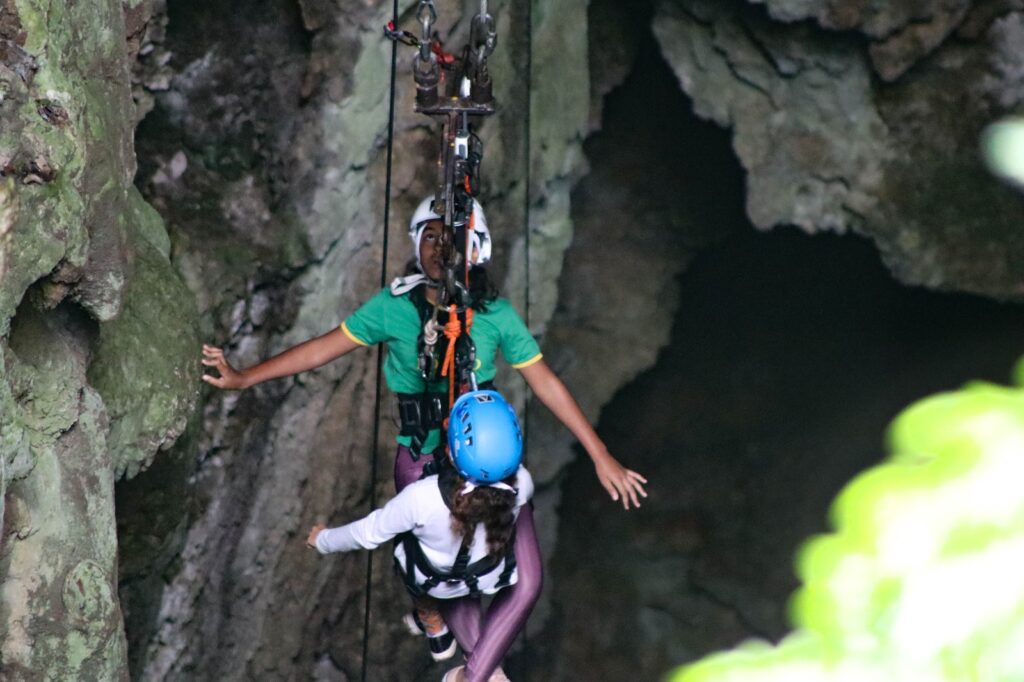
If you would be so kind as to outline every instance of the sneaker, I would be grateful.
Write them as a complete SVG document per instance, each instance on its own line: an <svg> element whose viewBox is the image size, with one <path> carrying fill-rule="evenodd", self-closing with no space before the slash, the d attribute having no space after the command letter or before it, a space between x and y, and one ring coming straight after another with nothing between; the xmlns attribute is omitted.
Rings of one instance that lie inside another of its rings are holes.
<svg viewBox="0 0 1024 682"><path fill-rule="evenodd" d="M418 636L426 636L432 659L436 661L448 660L455 655L457 644L450 630L445 626L441 632L434 636L427 635L427 630L415 611L404 614L402 621L409 633Z"/></svg>
<svg viewBox="0 0 1024 682"><path fill-rule="evenodd" d="M414 611L403 614L402 621L409 633L415 636L426 636L426 629Z"/></svg>
<svg viewBox="0 0 1024 682"><path fill-rule="evenodd" d="M437 636L427 638L431 656L434 661L443 661L451 658L456 654L457 644L453 635L446 627L443 633Z"/></svg>

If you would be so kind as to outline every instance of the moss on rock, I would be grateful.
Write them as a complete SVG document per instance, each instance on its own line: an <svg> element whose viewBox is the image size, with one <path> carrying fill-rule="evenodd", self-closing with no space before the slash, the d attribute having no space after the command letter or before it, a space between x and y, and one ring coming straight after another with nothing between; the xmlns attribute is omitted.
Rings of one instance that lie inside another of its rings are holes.
<svg viewBox="0 0 1024 682"><path fill-rule="evenodd" d="M194 409L198 392L190 365L196 349L195 304L168 263L169 242L160 220L134 190L133 110L122 3L114 0L92 3L55 3L38 0L0 2L0 140L0 448L0 491L4 496L0 605L3 668L16 679L127 679L127 652L116 588L117 571L113 487L115 476L135 473L180 434Z"/></svg>

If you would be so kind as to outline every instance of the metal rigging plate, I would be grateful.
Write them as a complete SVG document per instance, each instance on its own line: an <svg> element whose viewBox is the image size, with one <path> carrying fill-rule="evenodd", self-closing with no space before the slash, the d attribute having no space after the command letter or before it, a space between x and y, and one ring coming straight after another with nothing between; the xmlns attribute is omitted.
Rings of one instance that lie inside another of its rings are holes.
<svg viewBox="0 0 1024 682"><path fill-rule="evenodd" d="M453 97L448 98L440 97L436 105L425 107L417 104L415 108L416 112L428 115L439 115L462 114L486 116L495 113L495 104L493 100L483 104L474 102L468 99Z"/></svg>

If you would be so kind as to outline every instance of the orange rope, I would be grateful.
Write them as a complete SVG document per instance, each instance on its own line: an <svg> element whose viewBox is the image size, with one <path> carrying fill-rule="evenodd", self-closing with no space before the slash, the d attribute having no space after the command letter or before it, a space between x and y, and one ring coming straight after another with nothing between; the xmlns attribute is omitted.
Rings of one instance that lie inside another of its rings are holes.
<svg viewBox="0 0 1024 682"><path fill-rule="evenodd" d="M466 253L464 273L464 279L467 290L470 285L470 274L472 255L472 235L475 228L475 206L474 209L469 215L468 226L465 231L466 237L465 253ZM469 179L467 175L466 182L467 193L469 190Z"/></svg>
<svg viewBox="0 0 1024 682"><path fill-rule="evenodd" d="M454 365L456 341L462 334L461 323L457 314L457 308L454 304L449 307L449 316L444 328L444 333L448 341L445 357L442 367L442 376L449 377L449 409L453 406L455 398L455 378ZM472 309L466 309L466 334L468 335L472 326L473 314Z"/></svg>
<svg viewBox="0 0 1024 682"><path fill-rule="evenodd" d="M449 411L454 403L455 373L453 370L454 366L455 346L457 338L461 335L461 323L457 315L457 308L454 304L449 307L449 316L444 329L444 333L448 341L445 358L442 367L442 376L449 377Z"/></svg>

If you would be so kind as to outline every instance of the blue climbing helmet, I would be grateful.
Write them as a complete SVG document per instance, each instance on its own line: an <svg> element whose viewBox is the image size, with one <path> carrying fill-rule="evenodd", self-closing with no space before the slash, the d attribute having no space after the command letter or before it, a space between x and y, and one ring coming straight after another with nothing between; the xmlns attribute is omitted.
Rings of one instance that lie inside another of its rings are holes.
<svg viewBox="0 0 1024 682"><path fill-rule="evenodd" d="M521 462L523 444L522 433L514 410L498 392L491 390L476 390L462 395L452 407L448 428L448 446L454 466L463 477L476 484L490 484L499 482L515 473Z"/></svg>

